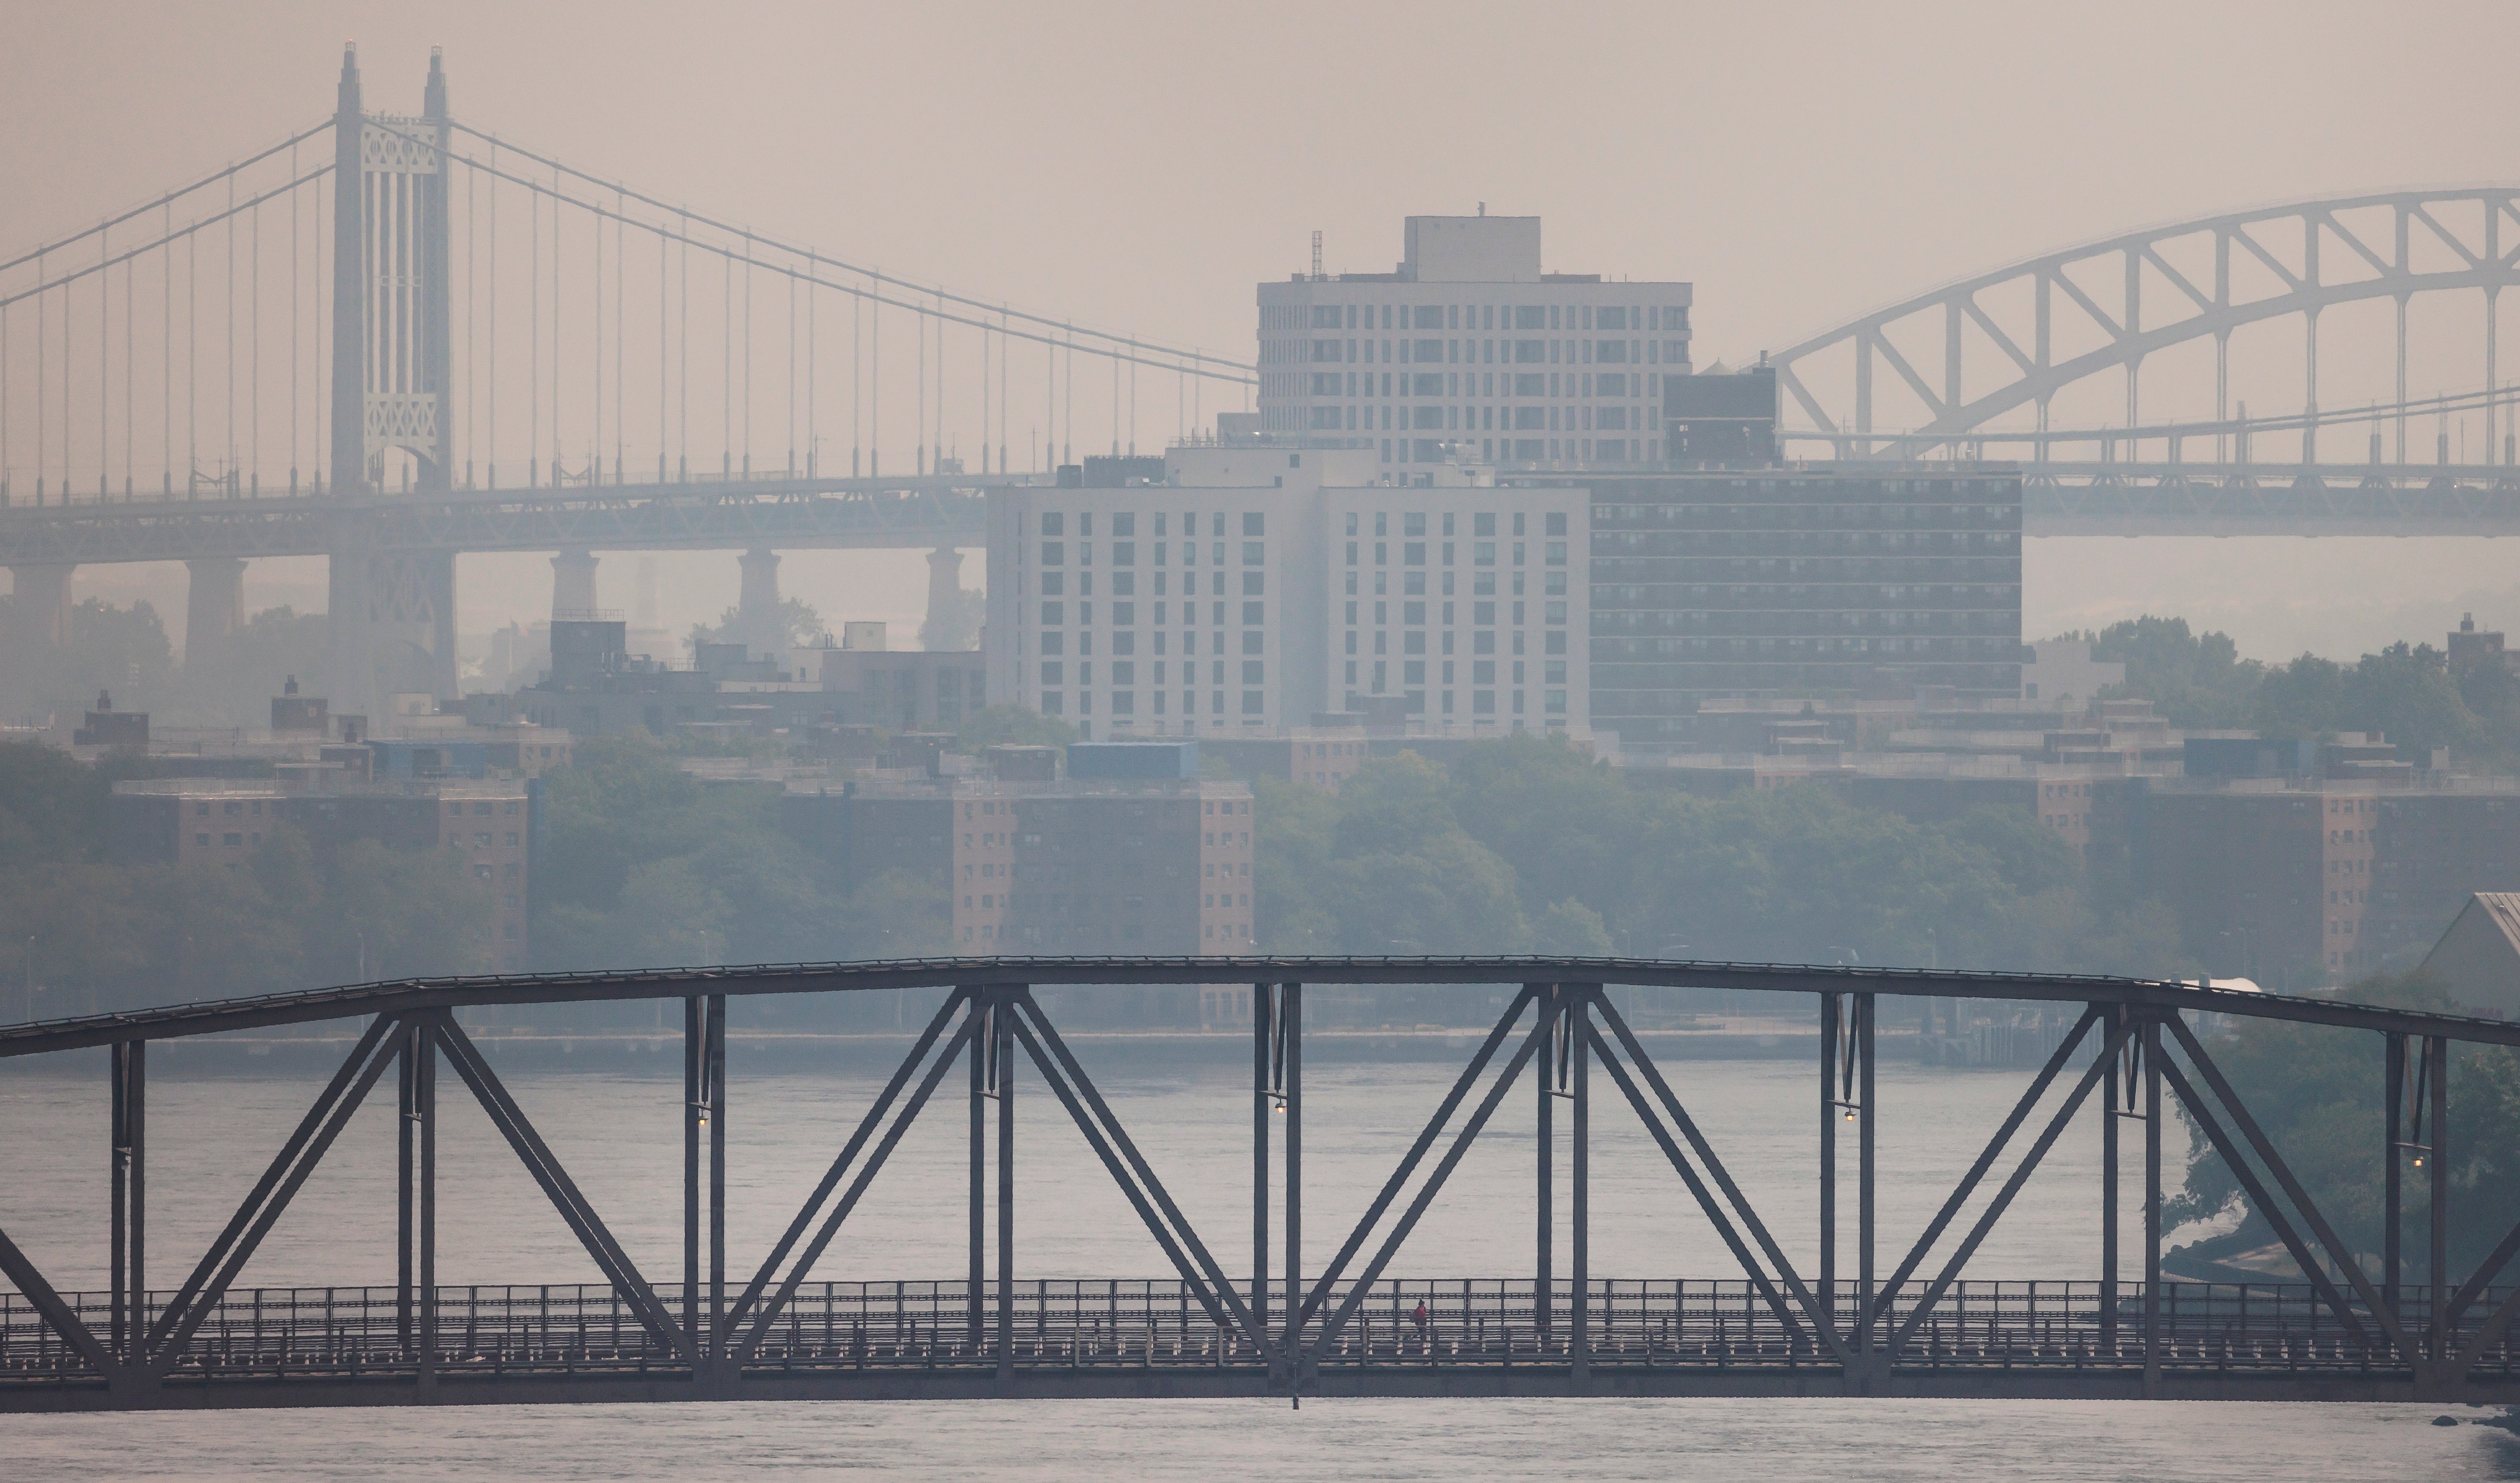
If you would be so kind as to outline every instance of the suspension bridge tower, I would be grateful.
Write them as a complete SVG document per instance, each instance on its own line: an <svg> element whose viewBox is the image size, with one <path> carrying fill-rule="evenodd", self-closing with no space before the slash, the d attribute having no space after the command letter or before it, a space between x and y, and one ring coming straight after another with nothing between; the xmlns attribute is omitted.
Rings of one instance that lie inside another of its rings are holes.
<svg viewBox="0 0 2520 1483"><path fill-rule="evenodd" d="M452 439L448 179L449 115L442 58L432 50L422 117L366 114L354 45L345 49L337 101L330 473L334 503L329 577L330 685L336 711L376 715L393 694L426 693L439 699L457 698L454 551L387 547L382 540L378 499L402 480L422 495L449 491Z"/></svg>

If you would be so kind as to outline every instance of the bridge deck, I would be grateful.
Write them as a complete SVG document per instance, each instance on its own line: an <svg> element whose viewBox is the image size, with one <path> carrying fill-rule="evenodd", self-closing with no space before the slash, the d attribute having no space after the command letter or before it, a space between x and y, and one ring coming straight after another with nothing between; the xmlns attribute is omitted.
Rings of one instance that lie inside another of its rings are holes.
<svg viewBox="0 0 2520 1483"><path fill-rule="evenodd" d="M229 1292L158 1381L114 1384L68 1349L20 1294L0 1294L0 1411L608 1400L793 1396L1266 1394L1287 1389L1269 1353L1206 1315L1186 1283L1136 1280L1046 1280L1015 1282L1007 1316L1013 1340L1001 1364L997 1284L955 1281L806 1283L749 1354L733 1338L700 1367L650 1335L620 1294L606 1285L463 1286L437 1290L435 1345L425 1367L420 1315L395 1286L259 1289ZM1846 1393L1855 1374L1803 1322L1783 1320L1748 1281L1600 1280L1591 1282L1579 1378L1572 1283L1557 1283L1544 1320L1530 1281L1409 1280L1373 1283L1346 1331L1316 1359L1302 1390L1327 1394L1638 1393ZM1959 1281L1863 1389L1868 1393L2110 1397L2142 1393L2147 1365L2142 1286L2123 1282L2112 1305L2095 1281ZM2370 1325L2356 1332L2323 1308L2308 1283L2234 1284L2164 1282L2153 1394L2279 1399L2411 1398L2416 1376ZM2474 1399L2520 1399L2509 1338L2494 1337L2466 1380ZM106 1293L64 1294L101 1333L112 1322ZM1902 1290L1876 1335L1892 1332L1926 1293L1922 1281ZM1859 1326L1855 1296L1842 1291L1833 1305L1842 1333ZM2401 1300L2410 1330L2429 1321L2419 1289ZM655 1296L685 1325L681 1290L660 1287ZM2469 1313L2481 1316L2511 1290L2501 1287ZM2483 1321L2472 1315L2456 1336L2463 1346Z"/></svg>

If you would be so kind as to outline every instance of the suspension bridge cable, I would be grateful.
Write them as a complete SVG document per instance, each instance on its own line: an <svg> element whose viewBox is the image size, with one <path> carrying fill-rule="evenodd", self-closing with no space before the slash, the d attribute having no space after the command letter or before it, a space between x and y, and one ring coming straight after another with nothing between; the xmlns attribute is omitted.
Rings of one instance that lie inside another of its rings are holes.
<svg viewBox="0 0 2520 1483"><path fill-rule="evenodd" d="M299 308L302 292L299 254L301 230L299 222L298 198L292 193L291 200L291 285L290 423L291 494L296 495L299 470L300 434L299 403L301 395ZM296 167L295 148L292 144L291 167L293 174Z"/></svg>
<svg viewBox="0 0 2520 1483"><path fill-rule="evenodd" d="M854 296L850 299L852 310L850 393L852 445L850 466L852 479L861 475L860 456L863 445L861 418L861 324L865 300Z"/></svg>
<svg viewBox="0 0 2520 1483"><path fill-rule="evenodd" d="M497 337L500 319L496 302L501 261L497 242L497 220L499 194L495 178L490 189L486 223L490 264L486 296L488 331L485 359L484 446L485 487L496 489L496 462L498 451L496 425L499 407L497 381L499 364Z"/></svg>
<svg viewBox="0 0 2520 1483"><path fill-rule="evenodd" d="M36 337L36 503L43 504L47 472L47 408L48 386L47 359L48 349L49 296L37 298L38 322ZM37 269L40 277L41 262Z"/></svg>
<svg viewBox="0 0 2520 1483"><path fill-rule="evenodd" d="M750 479L753 472L753 240L746 236L743 242L743 475Z"/></svg>
<svg viewBox="0 0 2520 1483"><path fill-rule="evenodd" d="M604 342L602 223L599 219L593 232L594 292L593 335L594 340L593 429L588 475L590 488L600 482L602 433Z"/></svg>
<svg viewBox="0 0 2520 1483"><path fill-rule="evenodd" d="M880 311L884 301L879 297L873 297L871 303L869 363L868 427L870 438L868 475L879 478L880 422Z"/></svg>
<svg viewBox="0 0 2520 1483"><path fill-rule="evenodd" d="M797 324L796 309L796 277L791 271L788 276L788 369L787 373L788 408L786 437L788 452L788 474L791 479L795 474Z"/></svg>
<svg viewBox="0 0 2520 1483"><path fill-rule="evenodd" d="M334 169L326 163L321 163L284 186L274 186L256 197L236 203L218 214L188 222L182 227L175 227L155 242L150 242L115 252L113 257L67 272L54 280L43 280L43 269L38 268L38 281L0 299L0 304L12 304L62 290L86 277L95 277L111 267L117 267L160 247L169 247L182 237L195 237L224 221L234 222L238 211L250 211L261 203L316 179L320 179Z"/></svg>
<svg viewBox="0 0 2520 1483"><path fill-rule="evenodd" d="M136 477L134 458L134 383L136 380L135 337L135 295L134 279L137 265L126 264L125 271L124 439L126 502L133 496Z"/></svg>
<svg viewBox="0 0 2520 1483"><path fill-rule="evenodd" d="M232 178L236 174L286 150L293 153L294 146L335 126L335 120L329 116L317 124L231 166L121 212L95 226L64 239L32 248L12 259L0 263L0 273L58 252L93 235L105 233L151 210L164 208L171 214L171 204L176 201Z"/></svg>
<svg viewBox="0 0 2520 1483"><path fill-rule="evenodd" d="M261 260L259 242L259 207L252 212L250 238L252 258L249 269L248 310L249 326L249 349L248 360L250 383L248 393L249 419L248 443L254 487L258 489L259 470L259 436L261 428L259 402L261 383L259 358L261 321L259 313L259 272Z"/></svg>
<svg viewBox="0 0 2520 1483"><path fill-rule="evenodd" d="M894 278L871 267L860 267L837 258L822 260L868 279L871 283L934 293L942 299L984 310L993 307L980 300L934 286ZM685 219L727 234L754 236L749 230L703 215L696 215L687 207L677 207L635 191L628 191L628 199L656 209L677 212ZM574 177L599 185L606 183L590 174L510 143L510 152ZM1048 328L1063 329L1071 337L1078 332L1072 322L1063 322L1049 316L999 308L1019 319ZM1254 369L1247 364L1188 351L1194 360L1245 371ZM451 128L486 142L496 142L498 137L455 121ZM771 247L793 256L804 256L804 251L767 237L757 239ZM1083 332L1088 337L1119 343L1127 337L1087 328ZM1088 354L1102 353L1089 348Z"/></svg>
<svg viewBox="0 0 2520 1483"><path fill-rule="evenodd" d="M195 497L200 469L199 448L198 366L198 302L199 285L198 262L198 234L188 234L186 240L188 276L187 291L188 327L187 332L188 472L187 500Z"/></svg>
<svg viewBox="0 0 2520 1483"><path fill-rule="evenodd" d="M626 224L615 220L614 286L615 336L614 342L615 483L626 483L626 427L624 417L625 365Z"/></svg>
<svg viewBox="0 0 2520 1483"><path fill-rule="evenodd" d="M815 475L819 469L818 349L817 296L809 287L806 295L806 357L807 379L806 413L806 470L809 477ZM809 273L814 261L809 248Z"/></svg>
<svg viewBox="0 0 2520 1483"><path fill-rule="evenodd" d="M532 223L529 245L529 392L528 487L539 487L540 415L541 373L540 360L541 336L539 311L541 272L539 246L540 236L541 201L539 195L531 199L529 207Z"/></svg>
<svg viewBox="0 0 2520 1483"><path fill-rule="evenodd" d="M171 314L172 292L171 265L173 249L170 244L161 255L161 497L171 497L171 463L172 441L171 413L172 353ZM171 202L166 207L166 226L171 230Z"/></svg>
<svg viewBox="0 0 2520 1483"><path fill-rule="evenodd" d="M562 455L563 443L562 394L562 326L564 307L562 292L561 264L562 259L562 218L561 200L555 192L552 215L554 248L551 259L551 280L553 307L551 326L552 372L550 388L553 433L551 471L551 484L555 489L562 483Z"/></svg>
<svg viewBox="0 0 2520 1483"><path fill-rule="evenodd" d="M106 501L110 474L111 282L110 273L100 278L98 286L100 322L99 331L99 479L100 505ZM101 256L110 252L110 234L100 234Z"/></svg>
<svg viewBox="0 0 2520 1483"><path fill-rule="evenodd" d="M926 317L940 317L951 322L976 328L985 323L982 319L943 312L913 300L885 297L880 292L817 278L817 285L837 292L856 294ZM1138 342L1143 352L1187 356L1204 366L1218 366L1224 370L1197 369L1193 374L1220 380L1248 382L1250 378L1228 373L1251 371L1250 366L1194 351L1188 352ZM494 170L494 174L538 195L550 194L558 201L608 219L616 214L612 208L571 197L540 182ZM1061 327L1066 337L1057 334L1011 331L1012 335L1045 343L1061 344L1074 354L1073 336L1078 333L1121 346L1131 343L1126 337L1089 330L1079 332L1071 325ZM687 225L684 245L731 258L737 254L734 248L722 244L689 237ZM1126 348L1100 348L1090 345L1083 347L1086 354L1109 359L1131 356ZM428 149L436 148L413 136L400 134L387 125L380 124L376 127ZM488 168L479 161L450 153L449 157L475 168ZM755 236L753 240L786 251L790 250L773 241ZM696 219L708 226L716 226L706 218L695 218L686 210L679 213L688 221ZM1016 316L1042 324L1054 323L1039 316L1020 314ZM630 199L646 203L662 205L633 192ZM1146 360L1148 365L1169 365L1169 361ZM967 301L958 295L948 294L944 297L957 302ZM847 267L835 259L822 259L835 266ZM923 286L910 285L923 293L931 292ZM742 229L725 228L741 236ZM653 224L640 223L644 228L654 229ZM884 282L901 282L884 277Z"/></svg>
<svg viewBox="0 0 2520 1483"><path fill-rule="evenodd" d="M657 478L660 485L666 478L669 378L668 365L670 346L668 336L668 292L671 280L669 240L660 231L657 235L658 253L658 406L655 429L658 442Z"/></svg>
<svg viewBox="0 0 2520 1483"><path fill-rule="evenodd" d="M235 218L232 210L226 222L226 248L223 264L225 306L225 385L223 389L223 406L225 428L223 455L230 479L234 476L237 451L234 424L236 406L235 348L235 286L234 261L236 241ZM233 208L233 181L230 177L230 203Z"/></svg>
<svg viewBox="0 0 2520 1483"><path fill-rule="evenodd" d="M690 338L689 324L689 242L687 237L681 240L678 255L678 280L680 294L680 312L678 320L678 358L676 380L678 399L678 472L688 480L689 467L688 417L688 359Z"/></svg>
<svg viewBox="0 0 2520 1483"><path fill-rule="evenodd" d="M721 352L721 430L722 475L732 473L733 292L733 260L731 256L722 257Z"/></svg>

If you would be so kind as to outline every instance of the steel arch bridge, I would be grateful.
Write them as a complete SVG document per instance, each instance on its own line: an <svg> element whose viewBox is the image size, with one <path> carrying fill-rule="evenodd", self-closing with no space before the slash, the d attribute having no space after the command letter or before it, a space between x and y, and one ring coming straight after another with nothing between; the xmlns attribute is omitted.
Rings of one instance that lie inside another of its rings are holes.
<svg viewBox="0 0 2520 1483"><path fill-rule="evenodd" d="M110 1086L108 1291L61 1291L8 1234L1 1238L0 1412L729 1399L1337 1395L1903 1395L2510 1402L2520 1397L2510 1333L2520 1290L2497 1280L2520 1249L2519 1228L2464 1276L2450 1265L2451 1045L2520 1045L2520 1024L2138 979L1605 959L1221 957L937 960L406 981L0 1028L0 1058L105 1050ZM682 1270L677 1283L646 1277L457 1017L471 1007L673 999L683 1002ZM1213 983L1251 984L1250 1265L1235 1276L1182 1211L1032 988ZM942 1001L746 1282L727 1243L727 1119L749 1114L726 1075L730 996L935 990ZM1307 1264L1302 1210L1305 982L1515 992L1333 1256ZM1606 987L1621 984L1814 995L1818 1036L1818 1270L1799 1271ZM329 1021L357 1027L348 1055L179 1287L149 1283L148 1047L193 1035ZM1883 995L2032 1001L2071 1016L2043 1067L1919 1234L1876 1251L1876 1002ZM2377 1260L2341 1238L2222 1070L2196 1017L2220 1013L2376 1034L2386 1072L2384 1239ZM436 1276L438 1069L475 1101L603 1274L590 1285L454 1286ZM966 1276L951 1281L813 1281L811 1271L957 1063L966 1067L970 1178ZM386 1073L394 1074L398 1171L394 1280L364 1287L241 1288L235 1280ZM1166 1277L1054 1281L1017 1276L1014 1101L1020 1081L1058 1102L1171 1265ZM1600 1275L1590 1266L1590 1151L1597 1081L1636 1115L1741 1271L1716 1281ZM1518 1278L1397 1278L1391 1264L1506 1097L1525 1087L1536 1096L1535 1272ZM2223 1156L2305 1276L2296 1281L2184 1281L2162 1272L2165 1109L2175 1104ZM1969 1277L1970 1260L2064 1131L2088 1112L2101 1133L2100 1263L2076 1281L1992 1281ZM2120 1129L2140 1128L2141 1279L2119 1274ZM2428 1206L2428 1260L2402 1263L2403 1177L2409 1155ZM1855 1262L1839 1264L1840 1127L1856 1145ZM1567 1273L1553 1267L1556 1201L1571 1214Z"/></svg>
<svg viewBox="0 0 2520 1483"><path fill-rule="evenodd" d="M2269 205L2127 233L2000 267L1875 310L1773 355L1782 400L1811 424L1786 438L1827 441L1839 457L1964 457L2006 444L2044 462L2056 445L2092 444L2106 461L2115 447L2160 438L2177 465L2186 436L2215 437L2218 456L2246 466L2250 431L2300 430L2310 465L2320 426L2371 421L2372 410L2323 411L2318 396L2318 316L2340 305L2384 298L2396 303L2396 405L2381 410L2397 422L2399 463L2405 463L2407 416L2504 404L2496 353L2494 306L2520 257L2520 186L2482 186L2349 196ZM2476 293L2484 310L2483 393L2409 402L2407 348L2408 303L2418 294ZM2228 353L2234 331L2283 319L2302 323L2302 412L2257 423L2231 417ZM2216 404L2213 417L2145 425L2138 389L2143 361L2175 346L2207 338L2216 346ZM2109 372L2125 377L2126 425L2115 429L2051 429L2048 410L2057 393ZM1876 426L1875 389L1883 371L1927 413L1913 429L1887 434ZM1999 429L1995 424L2026 407L2037 413L2033 429ZM2209 248L2210 271L2179 262Z"/></svg>

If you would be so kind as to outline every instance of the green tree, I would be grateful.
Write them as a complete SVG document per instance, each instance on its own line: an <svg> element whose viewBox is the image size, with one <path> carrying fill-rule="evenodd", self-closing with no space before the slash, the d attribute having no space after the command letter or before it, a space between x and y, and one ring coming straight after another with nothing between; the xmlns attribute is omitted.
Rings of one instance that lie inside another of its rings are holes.
<svg viewBox="0 0 2520 1483"><path fill-rule="evenodd" d="M790 597L782 601L778 614L785 647L809 647L820 642L829 629L816 608L801 599ZM701 644L738 642L745 636L740 607L731 607L724 609L717 625L694 623L686 642L695 649Z"/></svg>
<svg viewBox="0 0 2520 1483"><path fill-rule="evenodd" d="M2345 1243L2357 1253L2377 1253L2383 1241L2384 1063L2377 1039L2365 1032L2243 1017L2229 1035L2207 1048L2252 1115ZM2452 1272L2463 1276L2520 1217L2520 1059L2503 1048L2455 1046L2451 1082ZM2165 1204L2165 1219L2184 1223L2242 1208L2241 1226L2204 1248L2217 1257L2272 1244L2277 1237L2263 1212L2252 1208L2233 1171L2190 1121L2190 1161L2181 1192ZM2450 1006L2441 984L2418 975L2379 974L2356 981L2339 996L2350 1002L2439 1012ZM2406 1201L2405 1246L2418 1281L2429 1245L2429 1201L2413 1196Z"/></svg>
<svg viewBox="0 0 2520 1483"><path fill-rule="evenodd" d="M2104 691L2102 698L2129 697L2149 699L2176 726L2197 728L2242 725L2265 669L2257 661L2239 659L2235 643L2224 632L2193 634L2184 619L2147 615L2108 626L2089 636L2094 660L2126 664L2125 686Z"/></svg>
<svg viewBox="0 0 2520 1483"><path fill-rule="evenodd" d="M964 652L978 649L985 612L985 594L979 589L958 589L954 599L943 612L922 620L919 633L919 641L922 650L929 652Z"/></svg>
<svg viewBox="0 0 2520 1483"><path fill-rule="evenodd" d="M968 713L957 727L955 748L959 751L975 755L988 747L1003 744L1065 746L1078 739L1076 729L1065 721L1028 708L999 702Z"/></svg>

